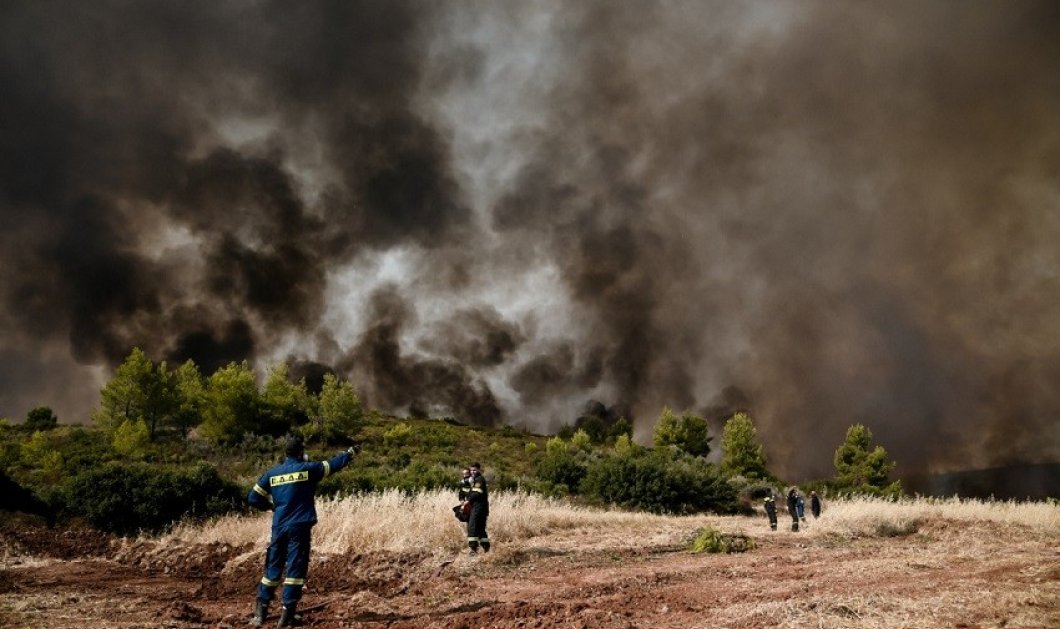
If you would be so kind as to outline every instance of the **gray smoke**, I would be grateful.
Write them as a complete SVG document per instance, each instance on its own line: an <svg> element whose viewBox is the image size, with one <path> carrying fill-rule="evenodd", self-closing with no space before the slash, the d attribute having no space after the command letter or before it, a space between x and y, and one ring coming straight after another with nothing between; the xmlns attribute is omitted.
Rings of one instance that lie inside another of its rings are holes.
<svg viewBox="0 0 1060 629"><path fill-rule="evenodd" d="M777 472L798 476L828 474L832 453L850 423L865 422L906 471L1060 460L1060 202L1060 7L1050 2L816 3L424 3L380 2L60 3L8 2L0 10L0 294L4 299L0 413L19 418L34 404L51 404L65 422L85 419L109 370L137 344L157 359L193 359L208 371L230 360L287 361L318 380L329 369L351 378L371 404L397 411L551 430L575 418L590 398L628 410L644 439L663 405L700 412L716 422L735 409L752 411Z"/></svg>

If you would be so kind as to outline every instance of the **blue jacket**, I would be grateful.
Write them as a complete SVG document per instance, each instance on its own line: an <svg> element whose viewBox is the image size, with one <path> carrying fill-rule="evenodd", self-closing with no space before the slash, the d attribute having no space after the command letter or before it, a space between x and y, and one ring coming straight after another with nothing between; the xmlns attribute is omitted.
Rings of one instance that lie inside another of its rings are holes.
<svg viewBox="0 0 1060 629"><path fill-rule="evenodd" d="M317 462L306 462L289 456L282 464L272 468L263 474L248 494L248 501L255 509L273 509L273 529L278 530L299 525L313 526L317 521L315 506L315 493L317 485L323 478L344 468L349 464L351 457L350 453L342 452L330 460Z"/></svg>

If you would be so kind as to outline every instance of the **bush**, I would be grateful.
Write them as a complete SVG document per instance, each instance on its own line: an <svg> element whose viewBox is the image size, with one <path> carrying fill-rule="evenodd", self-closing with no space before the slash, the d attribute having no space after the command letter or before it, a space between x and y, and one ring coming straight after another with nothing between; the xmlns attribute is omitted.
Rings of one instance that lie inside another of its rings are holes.
<svg viewBox="0 0 1060 629"><path fill-rule="evenodd" d="M746 535L723 533L709 526L698 529L688 546L688 550L693 553L735 553L744 552L756 548L753 540Z"/></svg>
<svg viewBox="0 0 1060 629"><path fill-rule="evenodd" d="M548 451L536 464L536 476L541 480L554 485L564 485L569 488L577 488L587 474L587 465L584 455L579 455L566 450L559 450L551 446L552 442L550 440Z"/></svg>
<svg viewBox="0 0 1060 629"><path fill-rule="evenodd" d="M166 471L143 464L109 463L74 476L64 484L61 494L64 505L64 515L83 518L98 529L122 535L130 535L142 531L158 532L184 517L201 518L222 514L242 508L244 491L236 485L221 478L214 467L204 463L184 471Z"/></svg>
<svg viewBox="0 0 1060 629"><path fill-rule="evenodd" d="M50 430L56 427L58 420L51 408L46 406L41 406L33 409L28 413L24 426L26 430L33 431L43 431Z"/></svg>
<svg viewBox="0 0 1060 629"><path fill-rule="evenodd" d="M388 447L399 446L403 445L409 442L413 434L411 426L406 423L400 423L387 430L383 434L383 441Z"/></svg>
<svg viewBox="0 0 1060 629"><path fill-rule="evenodd" d="M5 498L0 505L0 510L21 512L45 516L51 524L54 516L48 505L31 491L23 487L8 477L4 472L0 470L0 492Z"/></svg>
<svg viewBox="0 0 1060 629"><path fill-rule="evenodd" d="M589 466L580 487L581 494L588 498L629 508L642 509L657 513L688 513L709 510L730 514L738 509L735 490L726 482L715 466L698 457L672 453L664 448L639 455L609 455L595 461Z"/></svg>

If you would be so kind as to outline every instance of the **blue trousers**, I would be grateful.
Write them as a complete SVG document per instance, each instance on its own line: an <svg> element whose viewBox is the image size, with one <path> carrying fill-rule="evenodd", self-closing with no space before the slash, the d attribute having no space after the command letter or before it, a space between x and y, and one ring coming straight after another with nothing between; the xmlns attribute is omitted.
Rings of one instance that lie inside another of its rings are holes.
<svg viewBox="0 0 1060 629"><path fill-rule="evenodd" d="M281 530L273 529L271 541L267 551L264 575L258 587L258 600L266 604L271 601L286 567L286 576L282 582L284 586L282 597L283 605L295 604L301 597L303 585L307 576L310 554L311 526L297 526Z"/></svg>

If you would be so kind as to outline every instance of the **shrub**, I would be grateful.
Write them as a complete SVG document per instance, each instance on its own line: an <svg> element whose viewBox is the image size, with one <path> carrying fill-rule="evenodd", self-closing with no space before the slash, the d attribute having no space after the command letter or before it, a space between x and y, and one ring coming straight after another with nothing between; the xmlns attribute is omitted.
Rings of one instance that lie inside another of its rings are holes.
<svg viewBox="0 0 1060 629"><path fill-rule="evenodd" d="M54 516L48 505L28 489L23 487L8 477L4 472L0 470L0 492L5 498L0 505L0 510L4 510L28 513L44 516L51 522Z"/></svg>
<svg viewBox="0 0 1060 629"><path fill-rule="evenodd" d="M671 454L669 450L659 449L638 455L611 455L600 458L589 465L580 487L581 494L588 498L629 508L642 509L657 513L688 513L709 510L728 513L738 509L735 491L723 478L716 467L701 458L680 454Z"/></svg>
<svg viewBox="0 0 1060 629"><path fill-rule="evenodd" d="M593 440L585 430L579 429L572 435L570 442L572 447L578 450L585 451L589 451L593 442Z"/></svg>
<svg viewBox="0 0 1060 629"><path fill-rule="evenodd" d="M582 457L565 449L558 451L552 447L550 439L546 454L536 463L536 476L541 480L554 485L564 485L570 488L577 488L587 474L587 466Z"/></svg>
<svg viewBox="0 0 1060 629"><path fill-rule="evenodd" d="M735 553L744 552L756 548L753 540L746 535L740 534L723 533L709 526L698 529L687 547L691 553Z"/></svg>
<svg viewBox="0 0 1060 629"><path fill-rule="evenodd" d="M43 431L50 430L56 427L58 422L57 418L51 408L46 406L41 406L35 408L28 412L24 426L27 430L34 431Z"/></svg>
<svg viewBox="0 0 1060 629"><path fill-rule="evenodd" d="M199 518L222 514L240 508L243 503L243 490L236 485L223 480L212 466L204 463L185 471L166 471L143 464L109 463L74 476L65 483L61 492L65 515L83 518L98 529L123 535L135 534L139 531L160 531L184 517Z"/></svg>
<svg viewBox="0 0 1060 629"><path fill-rule="evenodd" d="M387 430L383 434L383 441L388 446L399 446L408 443L413 433L411 426L406 423L400 423Z"/></svg>

